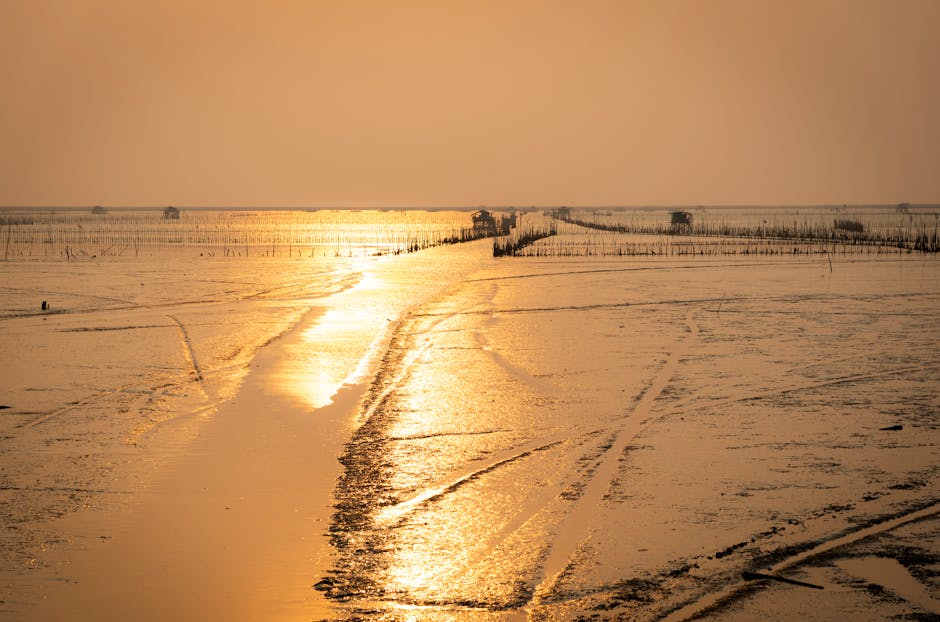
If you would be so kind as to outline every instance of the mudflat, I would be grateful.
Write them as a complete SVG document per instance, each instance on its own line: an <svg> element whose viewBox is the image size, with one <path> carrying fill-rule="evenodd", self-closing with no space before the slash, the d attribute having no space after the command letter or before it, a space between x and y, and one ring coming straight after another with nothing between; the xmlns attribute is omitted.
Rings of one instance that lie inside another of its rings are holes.
<svg viewBox="0 0 940 622"><path fill-rule="evenodd" d="M703 613L717 619L927 616L937 613L937 504L940 264L922 257L781 257L491 258L487 242L477 242L399 257L329 263L298 279L296 262L264 263L264 283L284 283L257 296L242 264L224 278L243 294L181 297L182 274L152 269L164 293L127 305L128 293L59 314L8 313L2 324L5 343L16 343L13 373L5 377L3 580L5 614L14 619L132 617L139 619L576 619L686 619ZM39 261L47 282L76 277ZM16 278L32 279L20 265Z"/></svg>

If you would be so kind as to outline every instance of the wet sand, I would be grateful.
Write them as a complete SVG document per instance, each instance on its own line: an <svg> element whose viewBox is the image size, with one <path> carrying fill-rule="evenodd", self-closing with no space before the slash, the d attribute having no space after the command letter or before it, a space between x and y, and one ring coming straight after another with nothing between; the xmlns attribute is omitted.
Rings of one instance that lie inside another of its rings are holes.
<svg viewBox="0 0 940 622"><path fill-rule="evenodd" d="M318 311L260 350L236 394L200 425L184 453L164 459L148 485L115 508L72 513L51 523L65 538L42 555L36 571L6 574L45 598L16 612L14 619L512 619L684 619L704 613L716 619L798 618L823 620L867 612L872 620L894 615L929 616L940 591L937 504L940 283L936 261L850 260L830 266L815 260L495 260L478 244L421 254L365 280L339 315ZM331 391L311 373L348 353L351 342L371 365L335 377L351 379L329 406L311 394ZM336 339L331 352L319 352L310 335L349 334L341 321L358 310L382 323L366 338ZM744 571L769 573L820 585L822 590L742 577ZM364 302L397 297L387 308ZM415 282L434 283L416 294ZM449 258L459 269L441 268Z"/></svg>
<svg viewBox="0 0 940 622"><path fill-rule="evenodd" d="M507 262L409 317L366 405L367 419L346 449L333 540L339 553L334 577L319 586L341 605L346 617L382 615L391 619L685 619L702 614L750 617L765 593L787 593L793 604L775 601L776 615L825 620L856 609L929 615L921 602L892 603L897 594L885 586L883 598L843 575L831 576L811 608L799 607L804 588L743 579L743 572L781 573L797 580L877 540L895 539L886 550L906 550L905 564L936 595L937 461L937 288L935 263L858 261L829 266L815 261L547 261ZM903 531L910 521L919 536Z"/></svg>
<svg viewBox="0 0 940 622"><path fill-rule="evenodd" d="M116 295L109 305L68 294L70 290L112 288L127 265L84 266L38 263L26 267L63 275L56 315L44 316L11 307L3 324L6 338L17 344L17 375L5 377L4 399L14 406L6 411L2 509L5 517L2 613L14 619L94 619L128 617L139 619L305 619L326 612L323 596L310 587L331 564L326 559L332 488L341 469L337 459L359 411L357 405L397 316L471 268L480 252L470 248L449 253L445 265L433 251L406 257L323 262L262 260L193 264L199 282L182 282L175 295L142 300ZM45 378L28 372L41 365L48 348L74 335L79 339L71 357L50 359ZM164 264L160 279L134 283L137 292L170 289L174 277ZM50 407L30 395L84 395L65 407ZM213 282L228 289L245 282L236 294L212 295ZM133 263L155 271L164 260ZM255 282L253 274L266 269L275 271ZM68 364L81 360L84 376ZM414 277L422 280L415 287L402 286ZM101 280L102 270L112 270L109 280ZM15 277L29 279L22 266ZM115 359L127 361L113 369Z"/></svg>
<svg viewBox="0 0 940 622"><path fill-rule="evenodd" d="M283 393L279 367L283 349L301 337L302 326L283 337L283 344L261 351L235 399L223 405L178 463L173 465L124 513L103 515L86 513L67 519L61 527L66 533L107 534L100 542L88 541L79 555L63 550L47 557L47 563L57 566L66 586L50 590L28 619L247 620L306 620L328 616L328 608L321 595L310 588L317 569L330 566L330 545L324 536L331 518L331 489L341 470L336 456L348 434L364 387L346 386L329 405L312 411L306 401Z"/></svg>

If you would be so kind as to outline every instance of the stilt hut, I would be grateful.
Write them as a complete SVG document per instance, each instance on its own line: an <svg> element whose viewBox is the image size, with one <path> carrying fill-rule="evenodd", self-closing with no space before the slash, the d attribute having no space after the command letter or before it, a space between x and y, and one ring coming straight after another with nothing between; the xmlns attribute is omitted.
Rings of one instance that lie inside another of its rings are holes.
<svg viewBox="0 0 940 622"><path fill-rule="evenodd" d="M494 232L496 227L496 222L493 214L486 210L480 210L471 214L474 232L485 232L487 233Z"/></svg>
<svg viewBox="0 0 940 622"><path fill-rule="evenodd" d="M686 211L674 211L670 213L671 219L671 226L674 231L688 231L691 227L693 220L693 214Z"/></svg>

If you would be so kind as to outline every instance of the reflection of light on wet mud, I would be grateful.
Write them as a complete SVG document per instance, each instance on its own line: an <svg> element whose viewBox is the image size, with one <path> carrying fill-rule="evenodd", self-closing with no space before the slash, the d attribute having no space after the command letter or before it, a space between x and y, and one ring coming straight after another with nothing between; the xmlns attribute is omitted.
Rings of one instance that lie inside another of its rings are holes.
<svg viewBox="0 0 940 622"><path fill-rule="evenodd" d="M302 399L314 408L320 408L331 403L332 398L342 386L359 382L366 376L372 357L383 342L388 318L395 314L383 304L381 291L390 286L379 277L369 272L362 272L359 283L340 295L336 304L320 316L302 335L299 345L295 346L281 372L284 390ZM364 262L359 268L367 268Z"/></svg>
<svg viewBox="0 0 940 622"><path fill-rule="evenodd" d="M847 291L808 292L802 263L771 268L744 265L740 275L730 263L713 273L673 266L672 273L636 270L628 279L558 273L549 300L544 289L523 287L519 280L487 289L478 281L412 313L396 332L352 443L348 443L331 534L339 563L319 588L343 606L351 619L361 616L430 620L474 616L496 619L570 619L592 616L627 619L682 619L729 594L737 602L756 588L739 573L763 559L778 561L785 552L840 532L852 518L884 513L900 502L898 478L914 473L912 499L925 484L927 460L894 464L908 438L877 433L886 423L919 421L880 398L893 383L930 413L931 352L905 347L899 357L886 345L881 360L846 355L860 343L858 326L842 316L877 312L883 294L866 302L853 284ZM867 497L873 462L887 490ZM864 407L845 414L851 399ZM774 282L773 297L760 288Z"/></svg>
<svg viewBox="0 0 940 622"><path fill-rule="evenodd" d="M338 385L334 378L325 370L312 369L305 374L298 374L289 381L294 394L301 396L314 408L320 408L330 403L332 397L335 393Z"/></svg>
<svg viewBox="0 0 940 622"><path fill-rule="evenodd" d="M440 569L438 565L442 560L427 558L424 553L413 550L398 551L396 558L396 564L389 569L387 588L389 592L411 595L439 591L441 585L435 585L435 574L439 574ZM437 572L432 572L432 568Z"/></svg>
<svg viewBox="0 0 940 622"><path fill-rule="evenodd" d="M477 596L471 591L454 589L465 582L462 575L468 570L467 562L485 541L485 527L479 523L480 514L458 501L436 511L419 512L410 523L400 526L402 533L390 558L385 589L405 602L450 603L458 593L462 600L471 599ZM489 569L494 574L498 573L496 569Z"/></svg>
<svg viewBox="0 0 940 622"><path fill-rule="evenodd" d="M385 525L391 525L425 502L445 492L446 487L441 487L430 489L424 491L412 499L402 503L384 508L378 512L375 518L377 523Z"/></svg>

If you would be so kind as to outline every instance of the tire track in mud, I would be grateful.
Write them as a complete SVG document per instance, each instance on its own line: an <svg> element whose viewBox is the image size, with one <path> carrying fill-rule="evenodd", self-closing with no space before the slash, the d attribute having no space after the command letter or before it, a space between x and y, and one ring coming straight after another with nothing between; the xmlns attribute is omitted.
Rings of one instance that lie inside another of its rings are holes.
<svg viewBox="0 0 940 622"><path fill-rule="evenodd" d="M412 325L416 318L412 314L406 313L390 327L385 352L357 418L354 430L339 459L344 469L334 487L333 500L334 511L329 525L329 540L336 554L332 566L313 587L332 600L343 603L352 601L371 608L370 601L385 601L387 595L377 578L387 563L383 558L388 528L377 525L376 516L384 508L397 506L400 501L389 483L391 465L387 463L385 456L388 444L401 442L387 433L397 418L393 397L410 375L414 366L433 344L432 338L434 329L458 314L439 314L420 328Z"/></svg>
<svg viewBox="0 0 940 622"><path fill-rule="evenodd" d="M608 430L592 429L587 426L567 427L562 433L541 437L523 445L518 445L503 452L483 465L463 472L443 482L436 483L405 501L387 508L380 513L379 520L386 525L393 522L404 520L408 513L436 500L443 498L446 493L455 491L460 485L476 479L503 466L545 450L571 442L582 442L585 437ZM492 543L481 556L485 556L524 524L554 498L570 487L570 482L564 480L540 494L537 503L528 503L499 533ZM547 382L534 377L525 370L511 363L500 353L491 348L484 332L478 329L473 336L479 349L485 352L498 367L509 373L512 377L536 390L545 390L549 386ZM494 283L487 297L486 303L477 303L476 308L443 314L433 313L415 313L413 317L440 318L439 323L460 315L494 316L505 311L493 308L492 304L499 286ZM502 279L479 279L467 282L497 281ZM691 322L691 312L687 321Z"/></svg>
<svg viewBox="0 0 940 622"><path fill-rule="evenodd" d="M125 298L119 298L69 292L49 292L49 295L56 294L121 303L115 306L107 307L68 309L56 309L49 311L18 313L0 316L0 321L7 320L26 319L35 317L55 315L90 315L123 311L154 310L168 310L205 305L221 305L260 300L271 300L274 294L282 294L294 292L301 293L309 286L309 282L299 281L243 294L237 291L218 292L199 299L170 301L157 303L138 302L130 301ZM350 289L359 283L362 277L360 272L355 273L328 280L325 285L327 291L317 291L303 298L318 298L332 296Z"/></svg>
<svg viewBox="0 0 940 622"><path fill-rule="evenodd" d="M532 454L526 447L516 447L517 453L507 458L492 461L451 481L439 483L429 490L395 506L384 518L388 522L403 519L410 511L445 497L445 493L452 492L464 484L514 461ZM543 574L543 578L529 603L520 603L519 608L540 604L553 605L566 600L546 598L570 564L571 556L576 553L584 539L570 538L567 555L557 553L559 542L555 542L546 567L555 569L554 574L547 570ZM468 565L468 569L483 559L503 541L524 525L529 518L537 513L557 495L557 487L552 486L530 502L502 529L491 540L484 551L474 556ZM801 390L808 390L816 387L842 384L936 368L939 366L921 366L901 368L870 373L830 378L806 385L787 387L773 393L786 393ZM640 403L632 410L635 418L641 404L645 406L647 418L635 426L633 437L641 431L644 424L650 422L649 408L668 383L675 368L665 374L665 366L657 375L652 385L642 394ZM592 490L585 490L580 502L582 507L596 508L603 499L605 486L609 486L609 477L606 482L597 472L591 482ZM612 452L606 450L604 459L599 462L598 471L602 465L609 467L612 462L616 467L616 460L611 461L633 440L620 438L631 426L620 426L616 445L621 450ZM833 544L824 550L818 547L808 556L817 555L840 546L845 546L871 534L852 537L850 541ZM689 313L690 335L679 344L688 346L697 332L697 326L691 326L692 317ZM771 571L783 569L799 562L799 559L792 559L785 565L777 564ZM679 358L674 351L666 362L677 365ZM433 606L449 608L453 603L443 602ZM894 526L917 520L917 516L906 519ZM593 497L593 503L585 504L585 497ZM538 448L547 450L558 445L554 444ZM745 586L737 586L734 590L743 590ZM593 532L589 530L585 537L589 538ZM482 610L493 610L493 608L483 606ZM741 401L741 397L736 399L723 402ZM551 561L552 555L557 555L558 559ZM549 440L544 437L538 440L542 442ZM569 429L568 439L574 431ZM460 313L445 316L450 318ZM432 315L444 318L441 314ZM433 314L424 314L427 318ZM748 397L743 399L761 399ZM879 529L878 533L887 529ZM581 509L582 514L588 513ZM497 604L496 609L502 608Z"/></svg>
<svg viewBox="0 0 940 622"><path fill-rule="evenodd" d="M167 315L178 327L182 337L182 343L185 357L193 371L193 377L201 386L203 382L203 376L194 351L193 349L192 342L186 329L182 322L176 317L172 315Z"/></svg>
<svg viewBox="0 0 940 622"><path fill-rule="evenodd" d="M3 291L17 294L53 296L65 296L92 300L96 300L115 303L120 303L123 305L132 304L125 298L120 298L112 296L105 296L71 291L53 290L43 290L41 289L33 290L18 288L3 288Z"/></svg>
<svg viewBox="0 0 940 622"><path fill-rule="evenodd" d="M85 398L72 403L66 406L45 414L28 422L23 423L17 426L18 429L27 430L38 426L65 413L103 398L123 391L136 385L130 384L111 390L101 391Z"/></svg>
<svg viewBox="0 0 940 622"><path fill-rule="evenodd" d="M126 384L113 389L103 390L68 405L45 414L28 422L18 425L19 429L30 429L43 424L61 415L109 396L124 392L134 388L151 384L145 381ZM207 392L204 381L205 375L199 364L194 351L191 339L183 323L176 316L166 315L180 332L184 356L191 370L191 378L199 385L204 396L207 400L211 399ZM150 388L150 393L155 394L158 389L170 386L180 386L191 381L189 380L177 382ZM169 325L160 327L169 327Z"/></svg>
<svg viewBox="0 0 940 622"><path fill-rule="evenodd" d="M257 351L291 328L292 319L340 290L349 289L361 280L358 276L341 281L328 275L311 277L310 285L292 284L259 292L256 285L229 293L160 287L158 304L99 296L71 297L64 306L84 307L44 313L43 329L53 338L58 331L91 333L81 343L97 349L89 364L73 351L72 358L84 368L100 360L109 365L107 375L89 373L86 380L67 385L60 397L44 398L31 413L14 407L3 413L17 416L4 419L4 424L19 423L0 434L2 495L13 500L4 509L0 521L13 526L0 544L0 561L9 567L23 559L35 559L50 544L58 545L70 527L60 527L59 519L93 508L95 512L123 504L113 500L139 496L139 483L149 481L157 471L151 466L175 461L201 427L201 418L214 412L232 380L226 370L247 368ZM229 310L254 318L280 320L258 329L260 337L280 331L260 345L243 338L231 354L214 347L213 337L239 318L224 318ZM161 344L156 356L147 351L121 365L108 354L109 335L128 335L126 343L135 344L142 327ZM37 320L3 317L0 324L19 331L40 324ZM219 328L195 328L213 315ZM161 437L154 434L160 428L169 432ZM145 295L152 300L156 288ZM145 296L143 289L130 295ZM192 423L178 428L179 421Z"/></svg>
<svg viewBox="0 0 940 622"><path fill-rule="evenodd" d="M501 528L489 538L487 543L477 552L465 560L463 570L455 575L455 579L471 574L485 560L497 551L504 542L524 527L550 504L566 498L566 494L576 499L579 492L573 489L574 483L569 478L545 485L539 493L525 499L523 504L517 507L514 516ZM579 471L589 477L596 469L599 463L599 453L604 453L611 442L602 435L610 430L600 429L585 432L583 427L579 430L568 428L565 434L553 439L542 438L539 442L550 441L545 445L539 447L540 451L568 445L575 447L584 447L592 438L600 444L581 458L589 464ZM524 599L529 597L522 595L523 602L485 607L486 610L508 608L517 609L525 604ZM527 457L535 453L528 450L523 453ZM597 436L603 437L598 441Z"/></svg>
<svg viewBox="0 0 940 622"><path fill-rule="evenodd" d="M476 282L510 280L547 277L568 276L575 276L589 274L659 271L672 270L710 270L718 268L743 268L788 265L821 265L819 261L805 260L790 262L779 261L775 262L766 261L761 262L711 264L692 264L656 266L641 266L622 268L606 268L590 270L579 270L551 272L481 278L468 280L467 282Z"/></svg>
<svg viewBox="0 0 940 622"><path fill-rule="evenodd" d="M593 436L599 445L590 458L589 463L581 472L589 476L596 471L601 461L600 455L604 454L613 444L609 428L589 429L589 426L568 427L556 434L541 437L523 445L518 445L501 452L487 461L431 485L420 492L403 501L380 510L375 517L376 525L386 530L404 526L412 513L426 508L429 504L442 500L463 486L499 469L540 453L567 445L584 446ZM467 574L482 560L491 554L507 539L524 526L550 503L567 495L574 499L580 498L580 492L572 491L573 483L569 478L548 485L536 496L526 500L508 523L492 536L484 547L464 563L465 568L459 575Z"/></svg>
<svg viewBox="0 0 940 622"><path fill-rule="evenodd" d="M649 423L654 420L649 411L671 379L675 367L664 377L665 366L655 376L653 384L641 393L639 403L623 415L632 421L627 425L609 424L608 431L617 431L616 441L604 450L604 454L590 470L592 474L589 487L580 493L577 511L590 518L589 513L581 508L591 505L594 510L603 502L610 485L610 474L616 474L620 456L636 435ZM537 440L543 445L537 445L535 441L510 449L498 458L492 455L488 461L424 488L422 491L392 505L385 506L384 513L378 512L379 520L371 528L384 530L386 539L393 537L390 530L400 525L409 514L441 499L472 481L529 456L533 448L547 451L559 447L561 443L547 445L552 437L543 437ZM531 600L511 607L524 609L537 604L553 605L564 601L560 598L552 599L551 591L565 571L571 567L572 555L576 554L584 539L574 538L564 547L556 540L548 556L549 561L553 555L559 558L552 562L555 572L548 572L548 562ZM557 487L553 485L544 489L538 496L526 501L525 507L520 507L515 517L492 537L484 552L475 555L470 566L481 561L503 541L524 525L527 520L541 510L557 496ZM396 386L385 386L386 390L369 406L373 414L385 407L395 407L392 402L378 403L393 397L395 390L408 381L408 368L432 345L427 341L421 342L416 339L421 346L421 351L397 370L398 374L392 380ZM415 313L412 317L435 321L433 327L460 315L477 315L484 316L502 313L506 311L479 307L475 309L451 311L445 313ZM381 607L382 603L396 600L416 607L420 605L380 591L370 595L358 594L352 595L360 605ZM432 610L453 610L465 601L439 601L431 600L423 603ZM679 346L689 346L699 332L690 311L689 316L689 336L679 340ZM502 605L493 603L489 606L480 603L473 610L490 612L507 609ZM854 381L846 376L819 381L828 384L840 384ZM673 352L667 357L666 367L671 363L677 366L682 357ZM646 407L646 418L639 422L635 421L641 405ZM567 440L574 441L575 430L568 429ZM589 539L593 531L589 529L580 534ZM798 391L801 387L785 387L783 391ZM481 349L485 349L487 341L478 339ZM884 375L894 375L905 371L892 370ZM404 440L387 437L380 442ZM378 555L388 551L379 545ZM359 539L360 550L367 549ZM383 540L385 547L394 540ZM569 554L563 555L562 548L567 548ZM499 360L494 357L494 362L502 367ZM570 516L561 520L572 522ZM700 301L681 301L687 304ZM720 301L716 296L711 302ZM593 498L594 504L586 503ZM416 331L415 335L420 336L421 332ZM609 477L604 481L605 472ZM632 436L624 440L624 435Z"/></svg>
<svg viewBox="0 0 940 622"><path fill-rule="evenodd" d="M725 304L733 302L766 302L789 303L817 301L831 302L834 297L829 294L816 294L818 295L752 296L711 296L696 298L689 298L601 303L586 305L569 305L545 307L523 307L478 311L465 311L462 315L479 315L495 313L515 314L540 313L563 311L588 311L634 307L681 306L710 304ZM837 296L840 301L864 301L898 299L906 300L919 297L934 298L934 294L889 294L881 296ZM830 312L826 315L858 315L852 312L837 313ZM418 314L419 317L434 317L435 313ZM721 308L726 313L735 313L733 309ZM777 310L767 313L775 315L785 313ZM757 311L747 311L753 315L761 312ZM906 318L912 314L904 314ZM801 315L806 311L799 311Z"/></svg>
<svg viewBox="0 0 940 622"><path fill-rule="evenodd" d="M543 451L547 451L566 444L583 444L588 437L601 435L600 443L581 475L591 478L586 488L572 492L570 499L577 503L576 509L562 523L585 524L603 501L611 482L615 478L620 456L648 420L651 406L668 384L680 361L699 333L691 309L686 318L688 334L680 340L652 382L626 416L620 419L621 424L594 429L589 426L568 427L557 432L508 449L486 461L429 486L405 500L387 505L373 514L371 530L384 531L402 526L410 514L446 497L463 486L499 469ZM574 483L565 478L526 503L506 525L470 560L462 574L470 571L474 565L497 549L500 544L525 525L549 503L562 497ZM551 588L568 565L571 557L583 539L591 535L561 527L557 530L562 535L555 542L548 560L542 572L540 587L530 601L513 603L513 607L519 609L539 601ZM370 418L405 380L410 366L431 344L426 337L420 348L409 348L409 357L402 360L402 368L376 397L367 412ZM435 314L435 325L461 313L452 313L445 316Z"/></svg>
<svg viewBox="0 0 940 622"><path fill-rule="evenodd" d="M508 281L522 279L536 279L545 277L549 278L563 276L577 276L585 274L600 274L632 272L661 272L665 271L710 270L725 268L736 268L740 269L755 268L763 268L779 266L800 266L821 267L825 265L823 262L810 259L794 261L761 261L741 263L722 263L690 264L655 266L633 266L625 268L602 268L594 270L569 270L553 272L535 272L505 276L482 277L478 279L469 279L467 283L477 283L483 281ZM881 259L861 260L850 262L854 264L865 263L884 264L891 260ZM930 296L929 292L909 294L914 297ZM900 259L895 263L906 263L910 260Z"/></svg>
<svg viewBox="0 0 940 622"><path fill-rule="evenodd" d="M734 300L746 300L746 298L735 298L707 297L707 298L667 300L638 302L619 302L584 305L569 305L549 307L527 307L496 309L490 309L474 311L464 311L460 315L489 315L494 313L513 314L536 313L546 313L562 311L591 311L607 309L618 309L630 307L669 306L679 306L696 305L708 303L716 303L722 300L726 302ZM439 314L431 313L419 314L419 317L433 317Z"/></svg>
<svg viewBox="0 0 940 622"><path fill-rule="evenodd" d="M797 566L816 557L840 548L846 547L871 537L891 531L906 524L940 515L940 503L935 502L930 505L892 517L882 521L847 533L843 532L834 535L810 548L794 554L777 562L762 572L772 575ZM742 580L734 583L718 591L708 593L662 617L661 622L684 622L698 618L753 589L754 582Z"/></svg>
<svg viewBox="0 0 940 622"><path fill-rule="evenodd" d="M395 498L395 491L380 484L370 491L368 480L381 481L382 464L359 464L366 454L374 454L373 461L382 461L383 447L397 440L383 435L387 427L378 421L394 414L393 394L406 382L413 366L433 344L432 329L453 318L470 313L480 315L492 315L491 300L466 310L450 310L446 313L413 313L410 319L427 321L431 325L409 332L397 328L397 334L412 337L416 343L397 345L398 359L387 360L384 368L394 370L394 375L377 378L382 389L374 394L361 416L365 421L342 459L348 476L358 470L357 476L341 485L331 532L340 560L318 587L333 599L360 604L401 599L383 592L380 570L393 531L406 525L411 516L471 483L536 454L572 444L583 445L589 437L599 437L584 466L576 473L542 489L539 494L519 507L507 524L495 532L476 553L462 564L463 568L454 578L471 572L549 504L564 498L575 506L562 520L542 570L532 567L538 586L534 592L519 593L520 601L477 605L487 610L520 610L549 598L552 589L582 542L593 532L579 527L590 524L618 471L621 455L649 420L651 407L670 381L678 365L699 334L693 308L689 308L685 321L687 334L681 337L650 385L642 392L634 406L612 423L566 427L490 456L485 462L477 461L439 481L424 486L404 499ZM456 603L425 601L424 605L446 608ZM587 487L577 488L572 478L590 479ZM491 356L495 364L505 369L503 361ZM478 335L474 337L482 347L486 342ZM513 366L505 370L516 378ZM566 530L565 523L580 526Z"/></svg>
<svg viewBox="0 0 940 622"><path fill-rule="evenodd" d="M146 328L166 328L175 327L180 331L184 356L191 370L191 379L154 386L148 381L131 383L114 388L100 391L24 423L18 424L16 428L25 430L39 426L68 412L110 396L143 386L148 386L151 394L155 394L160 389L173 386L181 386L195 380L207 401L212 399L207 390L205 381L206 377L225 370L225 366L207 371L203 370L195 354L192 340L182 322L174 315L166 314L173 324L120 327L102 327L63 329L67 332L87 332L110 331ZM196 301L179 301L155 305L139 303L130 303L126 306L101 309L75 310L67 313L108 313L113 311L170 308L206 304L223 304L234 301L214 300L200 300ZM299 281L243 296L233 302L238 302L251 299L272 292L290 288L301 289L305 286L305 282ZM341 285L339 290L321 295L332 295L353 287L362 279L358 273L347 278L331 281L329 285ZM282 336L283 332L258 345L258 349L264 347ZM118 301L119 299L88 295L83 296L90 298ZM198 410L205 410L205 406Z"/></svg>
<svg viewBox="0 0 940 622"><path fill-rule="evenodd" d="M567 444L583 444L585 438L606 431L602 429L586 431L586 426L579 429L566 428L564 432L538 438L530 442L515 446L498 453L488 460L474 462L474 466L460 471L444 479L427 486L420 492L399 503L386 507L381 514L383 522L399 520L425 503L442 498L442 493L455 491L462 485L496 469L537 453ZM496 433L491 431L428 435L418 437L392 438L388 440L408 440L440 437L445 436L463 436ZM556 488L562 488L567 484L558 484Z"/></svg>
<svg viewBox="0 0 940 622"><path fill-rule="evenodd" d="M99 400L121 393L136 393L142 391L147 400L158 397L168 389L178 388L193 382L189 377L185 379L157 384L151 379L122 385L112 389L102 390L50 412L44 413L35 419L17 425L14 429L28 430L41 425L68 412L93 403ZM233 369L245 367L242 365L227 365L201 373L204 379ZM216 407L212 403L198 408L195 414L201 414ZM0 441L9 440L16 437L3 437ZM165 424L167 421L160 422L159 426Z"/></svg>
<svg viewBox="0 0 940 622"><path fill-rule="evenodd" d="M487 331L483 330L484 326L480 325L473 333L473 338L479 349L486 353L497 366L505 371L517 380L537 391L545 391L550 390L550 383L533 376L525 369L510 362L499 350L493 349L487 336ZM498 284L492 284L486 314L488 317L483 324L494 324L499 321L497 315L501 312L492 305L499 287Z"/></svg>
<svg viewBox="0 0 940 622"><path fill-rule="evenodd" d="M384 388L373 397L359 419L367 421L378 412L379 407L404 383L414 365L432 346L432 335L436 332L436 328L447 321L463 314L463 312L453 311L454 312L430 314L407 313L402 317L411 318L430 318L430 324L419 332L407 331L405 327L406 320L399 320L390 330L389 344L394 343L397 337L411 337L420 336L420 341L407 347L398 347L404 354L397 360L391 361L387 360L382 363L381 368L385 370L392 369L397 370L391 378L386 378L381 375L376 378L374 382L384 384ZM486 307L488 303L480 302L470 308L472 313L488 314L492 312L485 309L475 310L480 307ZM495 295L496 287L492 287L490 294L490 302Z"/></svg>
<svg viewBox="0 0 940 622"><path fill-rule="evenodd" d="M670 414L683 414L702 409L749 401L758 401L777 396L803 392L828 387L861 382L896 376L940 370L940 364L934 365L920 365L904 367L887 370L840 376L785 387L763 389L758 392L747 393L734 397L712 400L704 404L693 404L697 397L693 395L676 402L672 405Z"/></svg>
<svg viewBox="0 0 940 622"><path fill-rule="evenodd" d="M564 443L565 439L559 439L549 443L524 449L515 448L505 457L490 461L485 466L465 472L441 485L432 485L420 493L405 501L382 509L376 516L376 522L381 526L390 526L394 523L400 522L410 512L424 505L443 498L447 495L456 491L466 484L471 482L506 465L516 462L540 452L546 451Z"/></svg>
<svg viewBox="0 0 940 622"><path fill-rule="evenodd" d="M652 382L623 422L611 444L592 473L590 481L581 494L574 509L557 525L555 539L551 542L548 554L541 571L541 576L527 606L537 606L551 599L551 594L582 542L590 537L594 530L592 518L596 516L597 508L602 505L612 481L616 478L620 458L628 446L642 430L644 425L649 419L652 405L669 383L681 360L698 336L698 327L691 308L686 317L688 333L685 338L679 340Z"/></svg>
<svg viewBox="0 0 940 622"><path fill-rule="evenodd" d="M404 501L385 508L377 515L376 520L385 526L404 520L409 513L427 504L443 498L447 494L455 491L462 486L502 467L540 452L601 432L601 430L588 430L589 426L568 427L560 433L543 436L521 445L517 445L499 453L482 464L478 464L431 485ZM508 373L515 379L538 390L544 390L549 386L546 382L533 377L524 369L512 364L499 353L491 348L484 332L478 329L474 331L473 337L479 349L487 354L496 365ZM484 307L476 312L487 316L494 314L492 304L499 287L494 284L486 296L487 301L477 303L476 307ZM451 318L465 313L454 313L441 316L416 314L412 317L441 317L433 326L437 326ZM405 378L400 374L379 398L384 400ZM431 345L429 338L418 353L402 367L404 372ZM504 537L516 530L503 529ZM524 520L515 519L513 523L524 524L529 516ZM564 482L552 488L562 489L566 486ZM528 515L534 514L545 503L542 503ZM461 435L474 434L474 432L462 432ZM545 501L558 494L553 492Z"/></svg>
<svg viewBox="0 0 940 622"><path fill-rule="evenodd" d="M337 484L335 510L330 529L332 543L338 554L332 570L315 587L339 602L355 601L358 607L372 607L381 602L401 600L385 592L380 579L390 534L407 523L412 514L446 498L465 486L507 466L572 441L572 428L566 428L488 456L485 460L475 460L438 481L425 484L404 499L396 497L400 492L390 487L386 481L393 465L386 463L386 449L390 444L410 439L390 436L387 432L397 418L395 395L408 380L415 366L435 344L436 334L456 330L464 333L466 328L450 329L445 324L469 311L481 315L492 314L492 301L498 289L495 284L468 309L452 309L445 313L424 314L412 312L407 314L392 329L385 357L373 382L373 388L359 416L360 423L340 460L345 472ZM487 430L460 434L490 434L509 430ZM449 608L458 604L447 602L432 605ZM434 437L451 435L443 433L430 435ZM509 372L514 378L518 375L510 368Z"/></svg>
<svg viewBox="0 0 940 622"><path fill-rule="evenodd" d="M174 386L180 386L189 382L188 380L181 382L175 382L151 387L151 381L136 382L123 385L112 389L102 390L91 395L50 412L43 414L35 419L15 426L17 429L28 430L41 425L61 415L104 398L121 393L128 393L140 387L145 387L151 396L161 389ZM1 440L8 440L15 437L7 437Z"/></svg>

